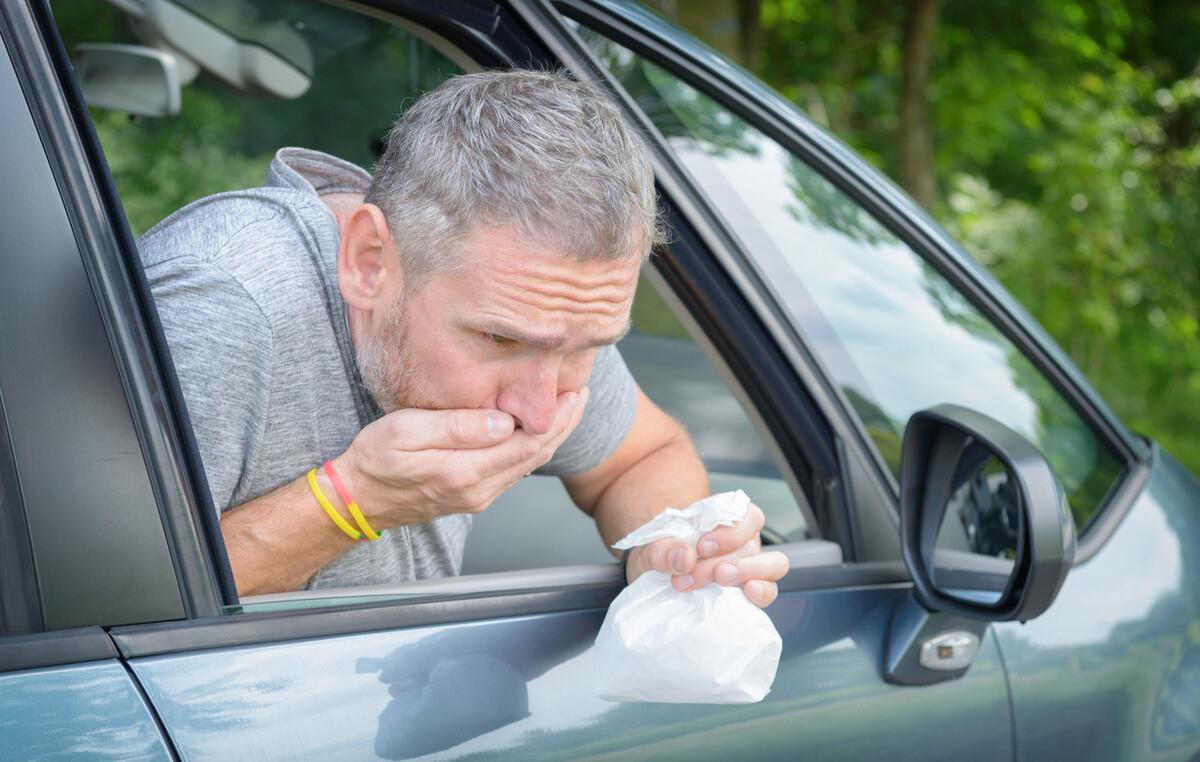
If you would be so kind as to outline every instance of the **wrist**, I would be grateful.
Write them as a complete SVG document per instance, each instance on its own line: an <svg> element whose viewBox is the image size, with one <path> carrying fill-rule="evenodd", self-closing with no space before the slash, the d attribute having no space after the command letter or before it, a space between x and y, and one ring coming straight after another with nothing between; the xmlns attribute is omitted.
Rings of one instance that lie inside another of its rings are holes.
<svg viewBox="0 0 1200 762"><path fill-rule="evenodd" d="M380 536L369 520L352 491L343 477L333 460L328 460L320 467L332 484L342 504L353 518L358 530L366 540L379 540Z"/></svg>
<svg viewBox="0 0 1200 762"><path fill-rule="evenodd" d="M340 478L345 489L355 500L366 518L378 529L389 528L377 526L380 521L377 509L378 502L370 487L370 479L360 470L352 453L352 447L346 450L329 461Z"/></svg>

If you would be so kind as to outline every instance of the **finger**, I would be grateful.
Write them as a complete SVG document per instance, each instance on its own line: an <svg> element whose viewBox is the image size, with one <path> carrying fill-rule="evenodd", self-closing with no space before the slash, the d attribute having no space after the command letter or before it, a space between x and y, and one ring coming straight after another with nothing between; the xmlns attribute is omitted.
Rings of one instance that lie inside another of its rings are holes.
<svg viewBox="0 0 1200 762"><path fill-rule="evenodd" d="M789 569L789 562L786 554L776 551L757 554L734 560L721 560L712 570L713 581L725 586L741 585L753 580L777 581L785 576Z"/></svg>
<svg viewBox="0 0 1200 762"><path fill-rule="evenodd" d="M586 387L578 393L567 392L559 396L555 419L550 431L540 435L534 435L522 430L517 431L508 440L493 448L473 450L463 461L481 475L476 492L485 496L487 503L512 486L522 478L546 463L577 424L588 394Z"/></svg>
<svg viewBox="0 0 1200 762"><path fill-rule="evenodd" d="M542 439L543 445L542 451L547 461L561 445L574 431L581 421L590 391L586 386L578 392L578 398L573 408L569 409L568 414L564 421L562 426L558 431L544 435Z"/></svg>
<svg viewBox="0 0 1200 762"><path fill-rule="evenodd" d="M530 435L543 444L561 443L573 431L580 421L590 393L589 389L585 386L577 392L565 392L559 395L555 419L547 432L537 435Z"/></svg>
<svg viewBox="0 0 1200 762"><path fill-rule="evenodd" d="M762 552L756 538L731 552L715 558L699 560L685 580L681 578L675 581L675 586L677 590L694 589L703 587L714 582L714 574L717 567L722 564L753 556Z"/></svg>
<svg viewBox="0 0 1200 762"><path fill-rule="evenodd" d="M505 461L497 460L498 470L494 472L497 479L505 483L502 489L548 462L556 451L579 423L588 394L586 386L579 393L568 392L560 395L554 422L547 433L535 435L519 430L511 439L516 458Z"/></svg>
<svg viewBox="0 0 1200 762"><path fill-rule="evenodd" d="M747 583L743 586L744 593L749 600L760 608L765 608L771 604L778 596L778 585L774 582L769 582L762 580L754 580Z"/></svg>
<svg viewBox="0 0 1200 762"><path fill-rule="evenodd" d="M664 538L642 547L638 554L631 553L629 560L630 565L629 580L634 579L645 571L653 570L669 575L687 575L694 567L697 560L694 550L688 543L672 538Z"/></svg>
<svg viewBox="0 0 1200 762"><path fill-rule="evenodd" d="M471 464L479 467L483 473L494 474L501 470L533 458L542 449L543 439L550 433L539 435L531 434L523 429L509 432L499 443L494 442L491 448L476 448L474 452L463 455ZM559 430L570 421L579 400L579 393L568 392L559 396L555 416L555 423L551 431ZM511 425L512 417L502 413L507 418Z"/></svg>
<svg viewBox="0 0 1200 762"><path fill-rule="evenodd" d="M387 427L388 439L397 450L416 451L436 449L471 449L492 447L511 438L514 431L514 422L511 416L500 411L483 409L429 410L411 408L396 411L385 416L380 422Z"/></svg>
<svg viewBox="0 0 1200 762"><path fill-rule="evenodd" d="M731 526L719 527L700 538L697 544L697 549L701 558L711 558L729 553L757 537L765 523L765 516L759 507L751 503L744 518Z"/></svg>

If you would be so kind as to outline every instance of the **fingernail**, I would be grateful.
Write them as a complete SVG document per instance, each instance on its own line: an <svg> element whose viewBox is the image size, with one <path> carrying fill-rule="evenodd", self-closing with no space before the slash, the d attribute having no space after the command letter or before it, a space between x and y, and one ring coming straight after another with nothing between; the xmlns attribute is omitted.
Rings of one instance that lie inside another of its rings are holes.
<svg viewBox="0 0 1200 762"><path fill-rule="evenodd" d="M701 542L699 546L699 552L702 557L708 557L716 554L718 550L718 544L716 541L709 539Z"/></svg>
<svg viewBox="0 0 1200 762"><path fill-rule="evenodd" d="M675 577L677 584L677 590L685 591L691 588L694 583L694 578L690 575L686 575L682 576Z"/></svg>
<svg viewBox="0 0 1200 762"><path fill-rule="evenodd" d="M685 564L687 554L685 548L679 547L670 553L671 566L678 572L683 572L687 571Z"/></svg>
<svg viewBox="0 0 1200 762"><path fill-rule="evenodd" d="M513 419L509 415L499 412L495 412L488 415L487 423L489 435L497 439L506 437L511 433L513 426Z"/></svg>
<svg viewBox="0 0 1200 762"><path fill-rule="evenodd" d="M723 563L718 565L715 570L714 575L719 583L726 585L731 585L736 581L737 575L737 568L731 563Z"/></svg>
<svg viewBox="0 0 1200 762"><path fill-rule="evenodd" d="M573 409L577 404L579 400L579 395L573 392L567 394L567 404L569 409Z"/></svg>

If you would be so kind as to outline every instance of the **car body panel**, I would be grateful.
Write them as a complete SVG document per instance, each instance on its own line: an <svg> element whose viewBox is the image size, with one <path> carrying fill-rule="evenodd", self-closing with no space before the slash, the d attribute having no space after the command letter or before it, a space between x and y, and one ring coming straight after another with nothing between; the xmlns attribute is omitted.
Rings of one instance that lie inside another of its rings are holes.
<svg viewBox="0 0 1200 762"><path fill-rule="evenodd" d="M116 659L72 665L0 674L0 757L6 760L71 758L125 760L168 760L172 757L144 700L124 667Z"/></svg>
<svg viewBox="0 0 1200 762"><path fill-rule="evenodd" d="M1194 759L1200 748L1200 584L1200 482L1169 455L1159 452L1155 459L1147 485L1109 540L1090 559L1073 567L1052 607L1034 621L995 625L1010 681L1015 712L1018 758L1067 760Z"/></svg>
<svg viewBox="0 0 1200 762"><path fill-rule="evenodd" d="M767 610L783 637L783 652L774 688L761 704L734 706L611 703L595 697L592 644L605 612L592 610L382 632L134 659L131 663L182 755L191 758L265 757L331 759L404 759L437 752L438 758L643 758L648 756L731 759L751 753L762 759L793 759L799 753L815 759L1011 760L1012 756L1007 688L994 639L988 636L974 665L963 679L921 688L899 687L882 681L883 636L895 609L910 594L907 584L883 587L784 594Z"/></svg>

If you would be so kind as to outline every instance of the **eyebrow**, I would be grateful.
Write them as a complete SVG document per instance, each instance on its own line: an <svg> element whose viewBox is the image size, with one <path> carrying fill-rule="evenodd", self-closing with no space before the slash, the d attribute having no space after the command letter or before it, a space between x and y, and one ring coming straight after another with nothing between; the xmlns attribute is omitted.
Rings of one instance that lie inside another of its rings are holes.
<svg viewBox="0 0 1200 762"><path fill-rule="evenodd" d="M474 325L475 329L485 333L493 334L541 349L556 349L562 346L566 341L565 337L558 335L540 335L529 333L518 326L510 325L505 323L484 321ZM585 347L597 347L615 344L625 337L631 330L631 321L626 321L624 327L615 335L597 338L585 342Z"/></svg>

